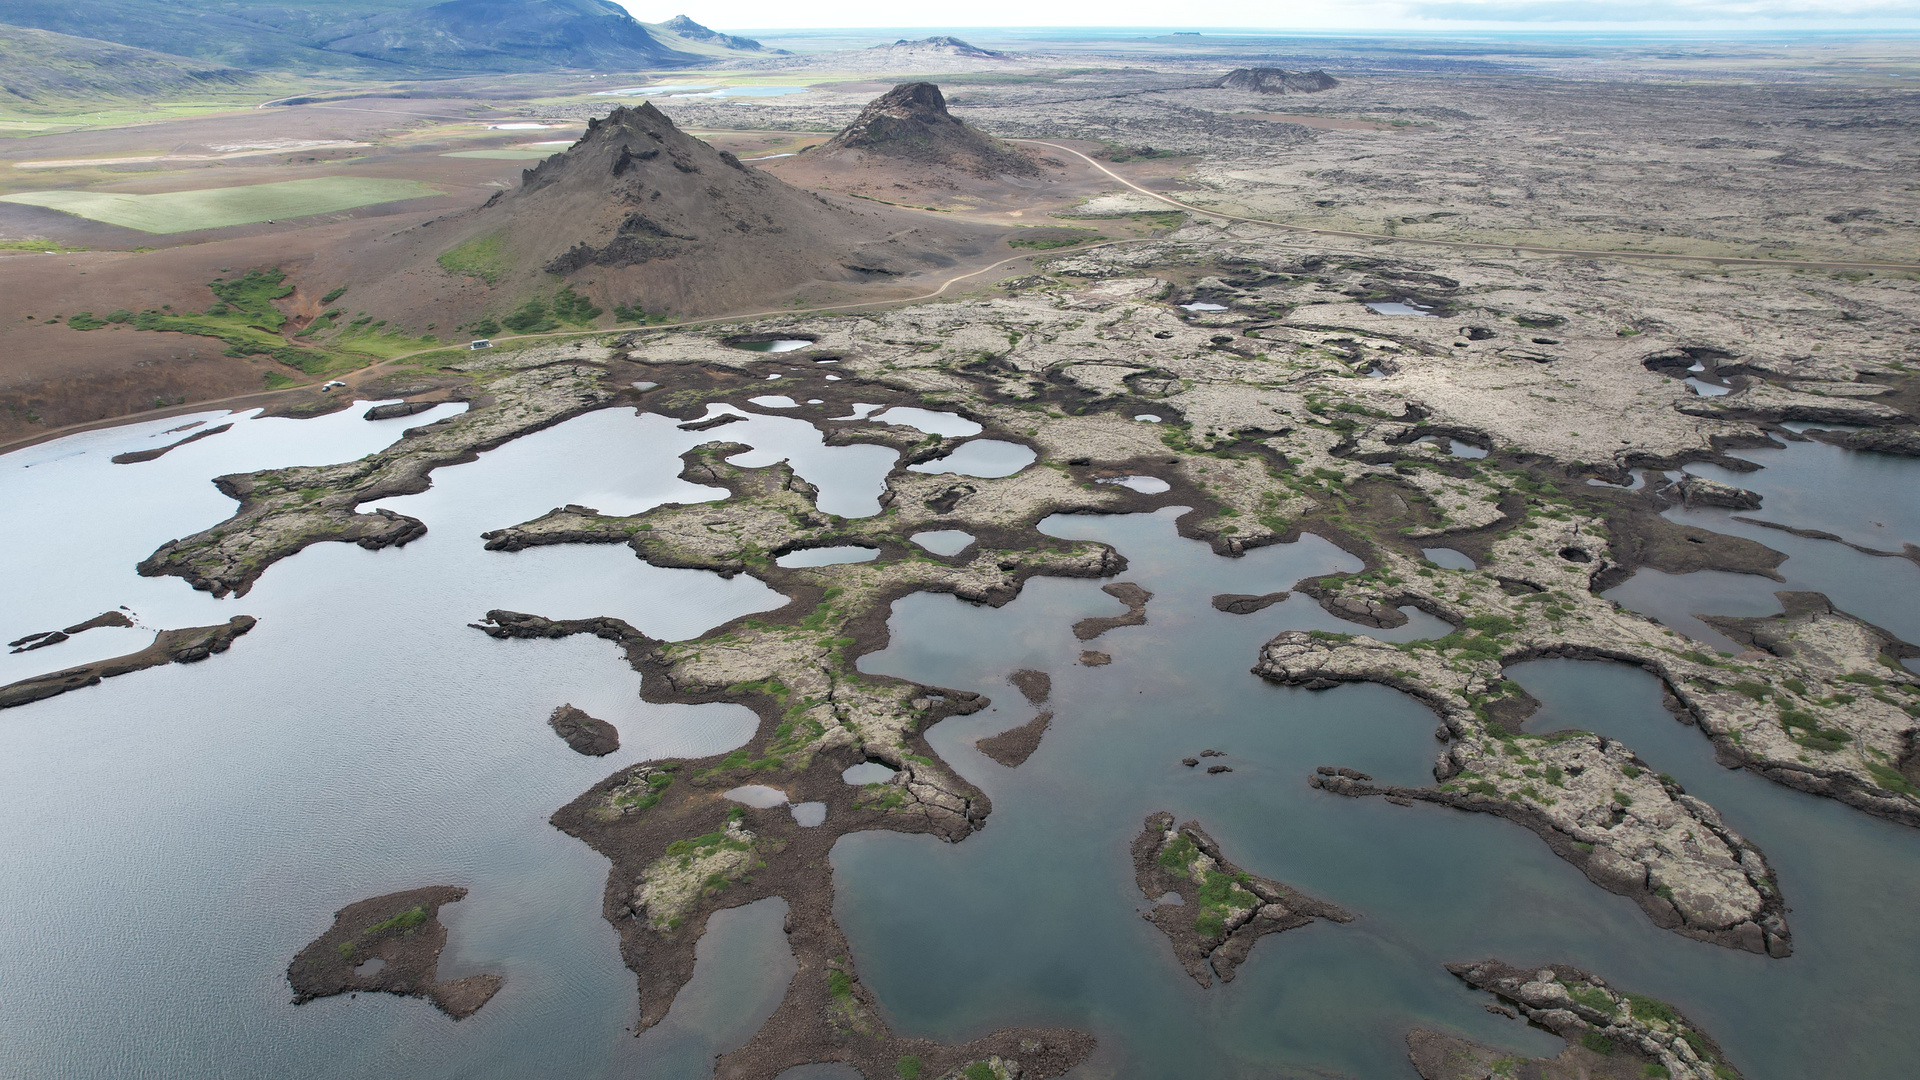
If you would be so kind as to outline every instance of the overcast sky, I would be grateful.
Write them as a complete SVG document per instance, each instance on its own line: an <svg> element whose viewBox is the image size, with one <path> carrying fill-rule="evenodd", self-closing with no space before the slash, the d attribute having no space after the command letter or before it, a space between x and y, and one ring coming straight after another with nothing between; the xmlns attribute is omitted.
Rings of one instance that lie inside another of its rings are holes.
<svg viewBox="0 0 1920 1080"><path fill-rule="evenodd" d="M661 21L682 13L717 29L777 28L928 27L1170 27L1182 12L1202 19L1186 26L1288 29L1444 29L1454 27L1502 25L1555 28L1683 26L1748 30L1796 26L1862 29L1873 26L1920 28L1920 0L1622 0L1614 4L1601 0L1314 0L1213 0L1203 5L1127 0L971 0L961 5L903 5L894 0L637 0L619 0L644 21Z"/></svg>

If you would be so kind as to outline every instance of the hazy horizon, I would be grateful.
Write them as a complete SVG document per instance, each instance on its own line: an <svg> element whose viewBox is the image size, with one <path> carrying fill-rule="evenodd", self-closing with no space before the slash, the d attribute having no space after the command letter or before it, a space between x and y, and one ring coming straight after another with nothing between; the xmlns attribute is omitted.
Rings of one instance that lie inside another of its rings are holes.
<svg viewBox="0 0 1920 1080"><path fill-rule="evenodd" d="M619 0L639 19L657 23L683 13L707 26L728 30L913 30L918 32L961 29L1042 31L1093 30L1139 32L1404 34L1463 32L1701 34L1749 35L1770 33L1920 31L1920 3L1873 0L1637 0L1619 5L1581 0L1521 4L1512 0L1380 0L1340 5L1278 5L1262 0L1225 0L1207 7L1209 23L1168 24L1165 5L1140 3L1095 3L1073 0L1039 9L1005 0L981 0L936 22L901 23L897 5L871 0L848 0L805 8L762 0L712 0L692 5L673 0Z"/></svg>

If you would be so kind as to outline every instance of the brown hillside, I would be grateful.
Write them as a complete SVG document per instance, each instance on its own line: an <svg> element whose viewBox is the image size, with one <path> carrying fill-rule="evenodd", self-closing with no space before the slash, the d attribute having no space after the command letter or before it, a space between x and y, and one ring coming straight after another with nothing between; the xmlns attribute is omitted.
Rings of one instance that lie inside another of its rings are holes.
<svg viewBox="0 0 1920 1080"><path fill-rule="evenodd" d="M855 284L904 278L985 250L993 235L984 229L879 207L844 204L793 187L683 132L650 103L593 121L581 141L525 172L521 185L473 211L395 239L418 245L429 232L435 242L414 259L405 276L447 275L433 260L462 244L497 238L502 260L488 292L494 309L566 278L607 306L630 302L651 311L689 315L738 310L744 305L779 300L810 284Z"/></svg>
<svg viewBox="0 0 1920 1080"><path fill-rule="evenodd" d="M949 114L939 86L925 82L900 84L868 105L856 120L816 152L823 158L873 154L920 165L949 167L980 177L999 175L1031 177L1041 175L1041 164L1031 155L983 133Z"/></svg>

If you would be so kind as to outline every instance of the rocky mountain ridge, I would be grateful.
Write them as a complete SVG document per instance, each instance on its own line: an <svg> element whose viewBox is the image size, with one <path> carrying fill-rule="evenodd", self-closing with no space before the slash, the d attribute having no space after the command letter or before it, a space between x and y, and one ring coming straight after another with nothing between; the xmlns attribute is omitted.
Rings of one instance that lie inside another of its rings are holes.
<svg viewBox="0 0 1920 1080"><path fill-rule="evenodd" d="M355 75L386 75L553 71L631 71L660 66L694 67L737 53L776 55L750 39L719 34L682 15L651 30L613 0L455 0L434 4L403 0L349 0L312 7L283 7L260 4L222 4L214 0L0 0L0 23L153 50L254 71L284 71Z"/></svg>

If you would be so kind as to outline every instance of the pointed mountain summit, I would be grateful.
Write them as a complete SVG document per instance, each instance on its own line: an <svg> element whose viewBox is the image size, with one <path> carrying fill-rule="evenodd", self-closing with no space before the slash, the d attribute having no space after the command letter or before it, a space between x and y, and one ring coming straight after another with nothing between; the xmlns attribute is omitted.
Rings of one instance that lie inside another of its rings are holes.
<svg viewBox="0 0 1920 1080"><path fill-rule="evenodd" d="M415 233L438 233L432 252L442 281L448 272L486 280L500 303L550 287L555 274L606 307L625 304L684 315L713 313L791 295L809 283L868 283L953 264L952 254L971 254L987 242L973 226L913 218L891 208L844 205L789 185L683 132L653 104L641 104L589 122L587 133L574 145L525 172L519 188L496 195L480 208ZM471 270L477 252L485 252L485 266Z"/></svg>
<svg viewBox="0 0 1920 1080"><path fill-rule="evenodd" d="M868 105L853 123L820 148L819 155L829 158L859 153L879 155L918 165L948 166L980 177L1003 175L1030 177L1039 175L1042 169L1034 157L974 128L949 114L941 90L931 82L902 83Z"/></svg>

